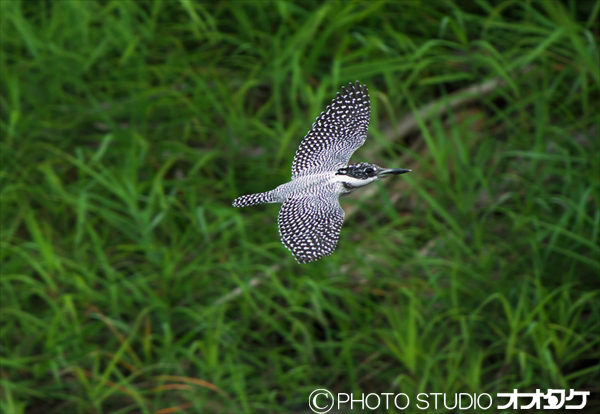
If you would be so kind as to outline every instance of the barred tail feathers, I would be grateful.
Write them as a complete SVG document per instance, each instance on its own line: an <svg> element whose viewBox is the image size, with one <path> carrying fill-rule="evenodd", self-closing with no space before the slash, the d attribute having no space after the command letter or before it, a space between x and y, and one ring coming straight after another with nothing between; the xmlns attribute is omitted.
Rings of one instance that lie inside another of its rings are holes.
<svg viewBox="0 0 600 414"><path fill-rule="evenodd" d="M277 202L277 198L272 190L267 192L247 195L241 196L235 199L232 204L235 207L245 207L254 205L259 204L268 203L272 203Z"/></svg>

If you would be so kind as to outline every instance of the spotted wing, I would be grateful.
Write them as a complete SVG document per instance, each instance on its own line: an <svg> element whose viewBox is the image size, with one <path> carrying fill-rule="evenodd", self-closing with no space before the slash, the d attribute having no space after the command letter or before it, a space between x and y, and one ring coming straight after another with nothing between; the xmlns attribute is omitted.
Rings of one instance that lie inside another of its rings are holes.
<svg viewBox="0 0 600 414"><path fill-rule="evenodd" d="M330 171L334 171L347 165L351 156L365 141L370 118L370 104L368 90L366 86L358 82L354 84L350 83L347 89L343 87L329 106L319 116L313 124L312 128L307 134L296 152L292 167L292 178L302 175Z"/></svg>
<svg viewBox="0 0 600 414"><path fill-rule="evenodd" d="M339 203L337 196L333 192L331 195L315 194L288 198L283 204L278 217L279 230L282 242L293 254L298 262L305 263L317 260L324 256L330 255L336 248L344 216L344 212Z"/></svg>

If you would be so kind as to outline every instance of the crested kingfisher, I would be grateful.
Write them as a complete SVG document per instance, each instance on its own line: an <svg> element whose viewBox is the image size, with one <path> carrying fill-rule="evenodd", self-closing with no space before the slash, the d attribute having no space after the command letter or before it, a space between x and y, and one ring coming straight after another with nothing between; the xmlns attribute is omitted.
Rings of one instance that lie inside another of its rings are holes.
<svg viewBox="0 0 600 414"><path fill-rule="evenodd" d="M336 247L345 213L339 202L339 197L385 177L407 173L411 169L391 169L364 162L348 165L349 159L356 150L364 144L370 119L370 101L367 87L358 82L349 84L348 88L343 87L327 108L319 115L297 150L292 165L292 177L290 181L268 192L240 196L233 201L233 207L244 207L264 203L283 203L277 219L281 241L292 253L299 263L308 263L330 255Z"/></svg>

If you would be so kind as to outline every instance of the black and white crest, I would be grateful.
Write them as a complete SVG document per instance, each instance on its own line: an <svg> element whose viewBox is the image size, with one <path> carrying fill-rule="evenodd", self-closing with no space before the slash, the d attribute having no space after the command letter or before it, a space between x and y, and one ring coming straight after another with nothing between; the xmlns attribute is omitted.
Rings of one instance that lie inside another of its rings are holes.
<svg viewBox="0 0 600 414"><path fill-rule="evenodd" d="M378 167L372 164L361 162L362 163L353 164L343 168L339 169L336 175L346 175L346 176L358 179L363 180L373 177L375 177L378 171Z"/></svg>

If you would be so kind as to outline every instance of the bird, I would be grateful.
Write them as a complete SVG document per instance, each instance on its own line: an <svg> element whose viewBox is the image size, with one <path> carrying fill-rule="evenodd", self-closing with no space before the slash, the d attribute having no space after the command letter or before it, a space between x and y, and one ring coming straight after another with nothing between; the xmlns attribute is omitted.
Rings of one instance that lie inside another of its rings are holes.
<svg viewBox="0 0 600 414"><path fill-rule="evenodd" d="M331 255L337 246L344 216L344 212L338 198L385 177L407 173L412 170L400 168L383 168L371 163L363 162L349 164L350 156L365 143L370 119L370 100L367 86L357 81L341 88L331 103L317 118L297 149L293 160L291 181L281 185L270 191L240 196L231 203L235 207L245 207L265 203L282 203L277 220L281 241L288 248L299 263L309 263Z"/></svg>

